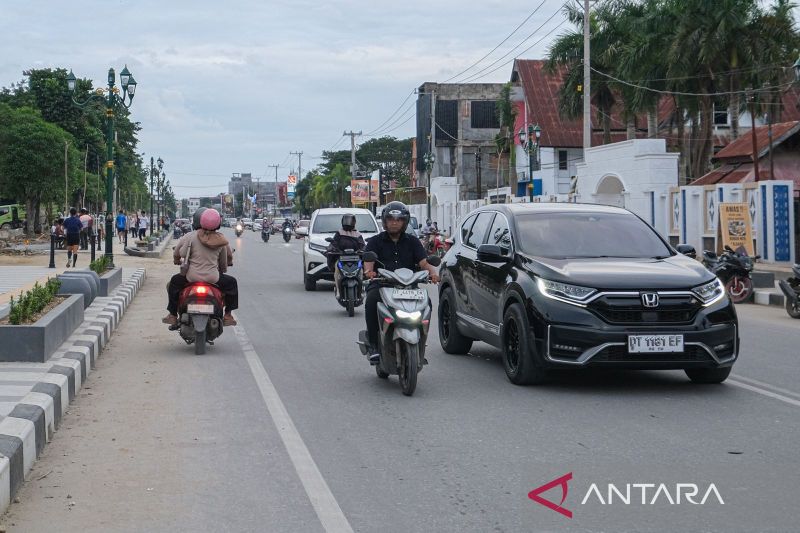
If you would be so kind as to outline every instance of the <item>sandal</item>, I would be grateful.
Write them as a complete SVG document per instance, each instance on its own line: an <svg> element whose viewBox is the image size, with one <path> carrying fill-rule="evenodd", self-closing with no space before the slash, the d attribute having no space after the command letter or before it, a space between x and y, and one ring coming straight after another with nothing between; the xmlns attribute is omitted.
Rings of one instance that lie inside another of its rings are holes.
<svg viewBox="0 0 800 533"><path fill-rule="evenodd" d="M237 325L237 321L231 316L227 316L223 317L223 325L226 326L235 326Z"/></svg>

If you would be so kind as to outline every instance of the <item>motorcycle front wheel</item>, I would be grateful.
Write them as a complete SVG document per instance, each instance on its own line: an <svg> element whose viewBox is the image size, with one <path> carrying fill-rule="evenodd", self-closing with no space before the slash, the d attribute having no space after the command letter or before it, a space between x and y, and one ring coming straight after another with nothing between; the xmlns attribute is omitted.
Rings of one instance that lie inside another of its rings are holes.
<svg viewBox="0 0 800 533"><path fill-rule="evenodd" d="M417 382L418 366L419 360L418 345L411 345L399 339L396 344L396 350L400 357L399 378L402 393L407 396L413 395Z"/></svg>
<svg viewBox="0 0 800 533"><path fill-rule="evenodd" d="M752 280L750 278L741 276L733 276L729 281L725 283L725 288L732 301L736 304L745 302L749 299L753 292Z"/></svg>

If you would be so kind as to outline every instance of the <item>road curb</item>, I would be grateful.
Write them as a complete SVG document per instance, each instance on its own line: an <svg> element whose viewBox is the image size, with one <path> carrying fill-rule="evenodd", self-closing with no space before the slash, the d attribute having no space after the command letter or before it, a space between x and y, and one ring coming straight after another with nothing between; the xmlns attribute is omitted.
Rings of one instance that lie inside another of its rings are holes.
<svg viewBox="0 0 800 533"><path fill-rule="evenodd" d="M9 368L9 372L23 370L33 373L31 389L0 422L0 514L5 512L37 459L59 425L71 402L75 397L95 366L95 362L119 325L125 312L146 279L145 268L138 268L130 275L107 297L98 297L85 311L85 320L67 340L58 348L47 362L40 364L29 364L23 368L21 363ZM4 369L0 367L0 380Z"/></svg>

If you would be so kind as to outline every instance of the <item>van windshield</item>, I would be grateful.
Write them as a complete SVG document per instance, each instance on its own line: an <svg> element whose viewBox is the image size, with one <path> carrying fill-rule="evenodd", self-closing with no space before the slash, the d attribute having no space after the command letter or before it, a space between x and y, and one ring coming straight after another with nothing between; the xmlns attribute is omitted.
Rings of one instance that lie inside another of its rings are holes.
<svg viewBox="0 0 800 533"><path fill-rule="evenodd" d="M570 213L539 213L518 215L516 218L518 238L521 250L531 255L553 259L594 258L606 257L615 258L663 258L673 255L666 244L651 227L633 214L607 213L572 212Z"/></svg>
<svg viewBox="0 0 800 533"><path fill-rule="evenodd" d="M315 219L312 233L336 233L341 227L342 214L320 214ZM356 228L359 232L366 233L375 233L378 231L373 217L366 213L356 214Z"/></svg>

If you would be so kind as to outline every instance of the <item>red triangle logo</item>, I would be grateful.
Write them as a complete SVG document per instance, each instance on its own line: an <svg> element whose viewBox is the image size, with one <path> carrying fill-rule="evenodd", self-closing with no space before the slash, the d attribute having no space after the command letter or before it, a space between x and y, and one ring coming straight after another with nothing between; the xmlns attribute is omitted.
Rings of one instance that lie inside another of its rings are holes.
<svg viewBox="0 0 800 533"><path fill-rule="evenodd" d="M572 478L572 471L529 492L528 497L534 501L571 519L574 516L572 512L562 506L568 494L568 483ZM562 490L562 497L558 505L549 500L542 498L541 494L559 485Z"/></svg>

